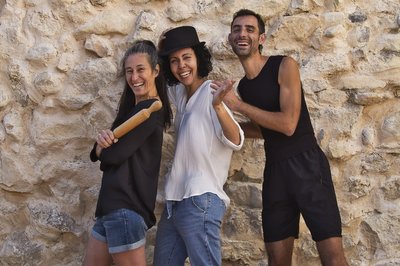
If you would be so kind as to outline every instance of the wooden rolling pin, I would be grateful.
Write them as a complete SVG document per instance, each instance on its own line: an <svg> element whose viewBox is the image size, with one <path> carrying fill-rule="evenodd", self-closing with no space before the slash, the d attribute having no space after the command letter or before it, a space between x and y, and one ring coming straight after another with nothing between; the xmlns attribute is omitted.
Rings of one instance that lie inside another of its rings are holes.
<svg viewBox="0 0 400 266"><path fill-rule="evenodd" d="M162 105L161 101L157 100L157 101L153 102L149 108L143 109L130 118L113 130L114 137L118 139L142 123L150 117L151 113L155 112L161 109Z"/></svg>

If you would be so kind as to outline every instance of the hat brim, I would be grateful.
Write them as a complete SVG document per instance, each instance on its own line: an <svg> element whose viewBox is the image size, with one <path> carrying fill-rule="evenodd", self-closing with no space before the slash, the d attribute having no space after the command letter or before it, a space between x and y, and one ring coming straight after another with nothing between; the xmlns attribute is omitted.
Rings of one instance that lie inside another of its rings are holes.
<svg viewBox="0 0 400 266"><path fill-rule="evenodd" d="M205 44L205 42L203 41L201 42L195 43L191 45L190 44L183 46L179 47L175 47L172 49L164 51L159 52L159 55L163 57L169 56L172 53L185 48L189 48L199 46L204 46Z"/></svg>

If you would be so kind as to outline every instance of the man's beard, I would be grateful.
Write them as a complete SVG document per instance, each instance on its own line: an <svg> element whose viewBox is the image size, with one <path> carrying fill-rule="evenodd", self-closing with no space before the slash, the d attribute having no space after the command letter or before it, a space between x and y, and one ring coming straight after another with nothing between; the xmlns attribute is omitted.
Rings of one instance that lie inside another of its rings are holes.
<svg viewBox="0 0 400 266"><path fill-rule="evenodd" d="M238 57L243 58L249 57L251 54L251 49L241 49L238 47L232 47L233 51Z"/></svg>

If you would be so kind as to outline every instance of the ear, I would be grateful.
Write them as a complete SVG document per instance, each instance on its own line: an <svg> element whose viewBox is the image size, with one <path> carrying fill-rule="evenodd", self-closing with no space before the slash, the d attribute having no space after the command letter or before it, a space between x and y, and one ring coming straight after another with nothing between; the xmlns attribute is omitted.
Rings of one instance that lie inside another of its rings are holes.
<svg viewBox="0 0 400 266"><path fill-rule="evenodd" d="M155 77L157 77L159 74L160 70L160 66L161 65L157 64L154 70Z"/></svg>
<svg viewBox="0 0 400 266"><path fill-rule="evenodd" d="M264 33L262 33L259 37L259 44L263 44L265 42L266 38L266 34Z"/></svg>
<svg viewBox="0 0 400 266"><path fill-rule="evenodd" d="M230 32L228 35L228 41L231 46L232 44L232 38L231 40L232 36Z"/></svg>

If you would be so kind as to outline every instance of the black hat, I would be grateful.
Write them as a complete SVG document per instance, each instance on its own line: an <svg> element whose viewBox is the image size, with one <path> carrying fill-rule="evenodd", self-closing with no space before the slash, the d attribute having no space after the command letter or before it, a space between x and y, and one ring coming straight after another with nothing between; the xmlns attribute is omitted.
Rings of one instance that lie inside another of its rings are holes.
<svg viewBox="0 0 400 266"><path fill-rule="evenodd" d="M190 26L182 26L171 29L164 34L165 38L162 41L161 47L159 52L160 56L167 56L172 53L183 48L187 48L192 47L198 45L204 45L206 42L200 42L196 31L194 27Z"/></svg>

